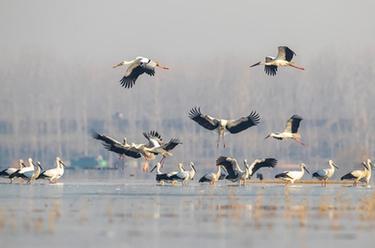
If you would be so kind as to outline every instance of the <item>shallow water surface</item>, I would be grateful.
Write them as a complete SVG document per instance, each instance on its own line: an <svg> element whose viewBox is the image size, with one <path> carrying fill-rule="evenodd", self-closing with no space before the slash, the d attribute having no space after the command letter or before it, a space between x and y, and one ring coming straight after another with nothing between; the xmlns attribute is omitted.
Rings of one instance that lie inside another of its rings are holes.
<svg viewBox="0 0 375 248"><path fill-rule="evenodd" d="M240 186L227 183L221 183L217 185L201 185L195 182L185 186L159 186L154 183L153 177L142 179L126 178L104 175L100 172L81 180L82 174L64 178L59 184L51 185L39 181L31 185L17 184L8 184L2 179L0 186L0 241L8 247L20 247L26 245L30 247L79 247L177 247L205 246L228 247L269 247L273 245L281 247L316 247L316 245L350 247L374 243L375 219L375 193L372 187L353 187L345 185L329 185L325 188L318 185L297 185L287 186L276 184L251 184Z"/></svg>

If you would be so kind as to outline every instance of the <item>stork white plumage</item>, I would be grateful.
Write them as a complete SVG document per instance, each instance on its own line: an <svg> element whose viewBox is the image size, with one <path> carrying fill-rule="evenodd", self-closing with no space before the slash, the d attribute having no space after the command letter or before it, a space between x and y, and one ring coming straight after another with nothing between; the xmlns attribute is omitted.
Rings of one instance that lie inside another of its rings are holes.
<svg viewBox="0 0 375 248"><path fill-rule="evenodd" d="M223 175L221 165L218 165L217 167L217 171L215 172L211 172L207 173L200 178L199 183L208 182L211 184L216 184L217 181L225 179L225 176L227 175Z"/></svg>
<svg viewBox="0 0 375 248"><path fill-rule="evenodd" d="M156 181L161 184L163 185L166 182L171 182L172 180L169 174L161 172L161 166L162 166L160 162L158 162L152 169L150 172L153 172L156 168ZM178 173L177 171L176 174Z"/></svg>
<svg viewBox="0 0 375 248"><path fill-rule="evenodd" d="M178 172L178 173L171 176L170 177L173 181L182 182L182 184L187 184L187 182L194 179L190 176L193 176L194 178L195 173L195 169L194 164L191 164L190 162L191 170L189 171L183 169L183 164L181 163L179 163L179 168L182 168L182 171Z"/></svg>
<svg viewBox="0 0 375 248"><path fill-rule="evenodd" d="M161 162L162 166L165 158L172 155L171 150L175 148L179 144L183 144L180 140L176 138L172 138L168 143L164 143L162 137L157 131L143 132L144 137L148 140L148 144L136 144L134 143L128 144L125 137L123 144L115 139L105 135L100 134L96 132L92 131L92 137L98 140L103 141L103 146L108 150L116 153L120 155L120 157L125 156L131 157L137 159L143 157L144 158L143 171L148 171L149 166L148 162L154 160L158 154L162 156Z"/></svg>
<svg viewBox="0 0 375 248"><path fill-rule="evenodd" d="M30 182L36 180L37 180L37 179L40 175L43 169L41 166L40 162L38 160L34 169L34 172L30 180Z"/></svg>
<svg viewBox="0 0 375 248"><path fill-rule="evenodd" d="M353 186L359 185L357 184L361 181L367 182L366 183L368 184L370 180L371 176L371 166L373 166L371 161L369 158L366 162L362 162L362 166L365 168L362 170L354 170L341 177L341 180L349 180L353 181Z"/></svg>
<svg viewBox="0 0 375 248"><path fill-rule="evenodd" d="M304 146L306 145L301 141L301 136L299 132L298 134L298 128L299 130L300 122L304 119L298 115L293 115L293 116L289 118L286 124L285 130L282 132L272 132L264 138L266 139L270 137L280 140L286 139L290 139L294 140L300 144Z"/></svg>
<svg viewBox="0 0 375 248"><path fill-rule="evenodd" d="M369 159L367 159L366 163L367 167L366 165L367 168L365 177L360 180L363 181L368 185L370 182L372 171L372 167L374 166L371 160Z"/></svg>
<svg viewBox="0 0 375 248"><path fill-rule="evenodd" d="M254 67L260 65L265 65L264 70L266 74L271 76L275 76L279 67L286 66L290 66L297 69L304 70L304 68L296 65L292 60L294 55L297 55L291 49L286 46L279 46L278 49L278 53L276 57L269 56L265 57L265 62L259 62L252 65L249 67Z"/></svg>
<svg viewBox="0 0 375 248"><path fill-rule="evenodd" d="M24 161L21 158L18 162L18 166L19 166L18 168L12 167L7 168L0 172L0 177L2 177L10 179L10 182L8 183L12 183L14 178L15 178L15 176L11 177L10 176L19 170L20 170L24 167L25 167Z"/></svg>
<svg viewBox="0 0 375 248"><path fill-rule="evenodd" d="M225 147L224 137L224 133L227 131L233 134L238 133L258 124L259 124L260 120L259 114L253 110L248 116L239 118L240 119L234 120L219 119L209 116L211 115L203 115L201 112L199 107L193 107L189 112L189 117L200 125L209 130L216 130L218 134L217 148L219 146L220 138L222 138L224 144L222 145Z"/></svg>
<svg viewBox="0 0 375 248"><path fill-rule="evenodd" d="M305 170L309 175L310 173L306 167L307 166L303 163L301 163L300 166L300 170L298 171L285 171L282 173L276 175L275 178L278 178L288 183L293 183L298 180L300 180L304 175Z"/></svg>
<svg viewBox="0 0 375 248"><path fill-rule="evenodd" d="M8 177L10 178L19 177L25 179L23 180L27 180L28 184L30 182L32 177L34 173L34 164L32 158L29 158L28 160L29 166L23 168L18 170Z"/></svg>
<svg viewBox="0 0 375 248"><path fill-rule="evenodd" d="M165 181L166 182L172 183L176 181L177 181L176 176L178 174L182 175L181 174L186 172L184 167L182 163L178 163L177 168L178 166L178 171L173 171L165 173L161 172L160 170L162 166L161 162L158 162L151 170L150 172L152 172L156 169L157 174L156 175L156 181L162 183L163 185Z"/></svg>
<svg viewBox="0 0 375 248"><path fill-rule="evenodd" d="M41 173L37 178L38 179L48 179L50 183L56 183L58 179L59 179L63 176L64 172L64 168L65 164L60 158L61 157L56 157L56 166L55 168L46 170Z"/></svg>
<svg viewBox="0 0 375 248"><path fill-rule="evenodd" d="M327 180L332 177L335 171L335 168L338 169L337 165L335 164L333 160L328 160L329 168L325 169L321 169L317 171L312 174L312 177L314 177L322 181L322 185L326 185L327 184Z"/></svg>
<svg viewBox="0 0 375 248"><path fill-rule="evenodd" d="M225 178L226 179L235 182L239 181L241 185L246 179L246 178L248 174L248 168L245 167L245 169L241 169L236 159L232 157L220 156L216 161L216 165L218 166L222 165L226 170L228 174ZM245 166L247 165L246 161L244 161Z"/></svg>
<svg viewBox="0 0 375 248"><path fill-rule="evenodd" d="M122 86L126 88L132 88L134 85L138 77L144 73L145 73L151 76L154 76L156 67L167 70L169 68L165 66L160 65L160 63L156 61L152 60L148 58L138 56L135 59L128 61L125 60L117 64L113 65L113 68L116 68L120 66L127 65L128 65L127 69L124 76L123 77L120 81Z"/></svg>
<svg viewBox="0 0 375 248"><path fill-rule="evenodd" d="M255 159L253 163L249 166L245 166L248 168L248 175L247 179L250 179L254 174L256 172L260 169L263 168L274 168L276 165L278 161L274 158L266 158L264 159ZM247 160L245 160L245 161L247 165Z"/></svg>
<svg viewBox="0 0 375 248"><path fill-rule="evenodd" d="M190 180L194 180L194 178L196 174L196 170L194 162L190 162L189 165L190 165L190 169L189 174Z"/></svg>

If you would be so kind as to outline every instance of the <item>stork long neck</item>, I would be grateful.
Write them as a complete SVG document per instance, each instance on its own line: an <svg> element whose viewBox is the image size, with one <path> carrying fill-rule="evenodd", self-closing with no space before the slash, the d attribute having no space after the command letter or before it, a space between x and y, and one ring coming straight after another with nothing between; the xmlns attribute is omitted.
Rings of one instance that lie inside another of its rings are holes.
<svg viewBox="0 0 375 248"><path fill-rule="evenodd" d="M217 172L216 173L216 177L219 178L221 174L221 166L218 166Z"/></svg>
<svg viewBox="0 0 375 248"><path fill-rule="evenodd" d="M157 166L156 170L157 174L162 174L160 170L161 166L160 162L158 165L157 163Z"/></svg>
<svg viewBox="0 0 375 248"><path fill-rule="evenodd" d="M237 169L240 173L241 173L245 172L242 170L237 162L238 161L235 161L235 165Z"/></svg>
<svg viewBox="0 0 375 248"><path fill-rule="evenodd" d="M251 176L253 174L253 170L256 163L257 162L253 162L249 167L249 172Z"/></svg>
<svg viewBox="0 0 375 248"><path fill-rule="evenodd" d="M29 164L30 168L34 169L34 165L32 160L29 160Z"/></svg>
<svg viewBox="0 0 375 248"><path fill-rule="evenodd" d="M334 168L333 164L330 164L330 169L333 173L335 170L335 166Z"/></svg>

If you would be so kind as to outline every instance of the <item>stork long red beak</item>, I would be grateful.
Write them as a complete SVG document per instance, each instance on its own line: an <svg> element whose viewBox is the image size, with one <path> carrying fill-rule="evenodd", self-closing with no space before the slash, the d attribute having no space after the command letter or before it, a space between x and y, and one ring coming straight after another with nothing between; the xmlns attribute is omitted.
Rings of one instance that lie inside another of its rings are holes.
<svg viewBox="0 0 375 248"><path fill-rule="evenodd" d="M289 64L289 66L290 66L297 69L302 70L306 70L304 68L293 64Z"/></svg>
<svg viewBox="0 0 375 248"><path fill-rule="evenodd" d="M157 63L157 67L161 68L162 69L168 70L171 68L158 64Z"/></svg>

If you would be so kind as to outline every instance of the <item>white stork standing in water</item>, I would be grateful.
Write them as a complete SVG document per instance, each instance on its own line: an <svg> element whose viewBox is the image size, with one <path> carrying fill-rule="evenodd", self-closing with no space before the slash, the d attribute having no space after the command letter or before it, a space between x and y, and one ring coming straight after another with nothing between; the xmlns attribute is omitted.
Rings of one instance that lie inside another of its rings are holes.
<svg viewBox="0 0 375 248"><path fill-rule="evenodd" d="M64 169L65 163L59 158L61 157L56 157L56 168L46 170L41 173L40 174L37 178L38 179L47 179L51 182L49 183L56 183L58 179L62 177L64 173Z"/></svg>
<svg viewBox="0 0 375 248"><path fill-rule="evenodd" d="M360 180L366 182L367 186L370 182L372 171L372 167L374 166L371 160L369 159L367 159L366 166L367 164L367 168L365 177L362 179Z"/></svg>
<svg viewBox="0 0 375 248"><path fill-rule="evenodd" d="M275 132L277 133L272 132L264 138L266 139L270 137L280 140L287 139L292 139L304 146L306 145L301 141L301 136L298 132L298 129L300 125L300 122L303 120L302 117L301 117L297 115L293 115L287 122L286 126L284 131L280 133L281 132Z"/></svg>
<svg viewBox="0 0 375 248"><path fill-rule="evenodd" d="M296 65L292 60L294 55L296 55L291 49L285 46L279 46L278 49L278 53L276 58L274 57L268 56L265 58L265 62L259 62L255 64L250 66L250 67L254 67L258 65L264 65L265 67L264 69L265 73L271 76L275 76L277 72L279 66L289 66L293 67L297 69L304 70L304 68Z"/></svg>
<svg viewBox="0 0 375 248"><path fill-rule="evenodd" d="M126 88L132 88L135 83L137 79L141 74L145 73L151 76L154 76L156 67L167 70L169 68L165 66L160 65L159 62L143 57L136 57L136 58L130 61L123 61L118 64L113 65L113 68L116 68L120 66L127 65L128 65L127 69L124 76L123 77L120 81L122 86Z"/></svg>
<svg viewBox="0 0 375 248"><path fill-rule="evenodd" d="M170 178L174 181L178 181L183 183L181 184L187 184L187 183L189 180L193 180L193 178L195 175L196 171L195 167L193 163L190 163L191 169L190 171L184 170L183 165L182 163L179 163L180 172L179 172L176 174L170 176Z"/></svg>
<svg viewBox="0 0 375 248"><path fill-rule="evenodd" d="M360 181L364 181L368 184L370 180L371 176L371 170L372 162L369 158L367 161L368 162L362 162L362 164L364 168L364 170L354 170L347 174L341 177L341 180L352 180L353 182L353 186L356 186Z"/></svg>
<svg viewBox="0 0 375 248"><path fill-rule="evenodd" d="M207 173L203 176L200 178L199 183L209 182L210 184L214 184L218 181L220 180L224 180L227 174L223 173L222 167L221 165L217 165L217 171L215 172L211 172Z"/></svg>
<svg viewBox="0 0 375 248"><path fill-rule="evenodd" d="M193 107L189 113L189 117L200 125L209 130L217 130L218 135L217 147L219 147L220 138L222 138L224 144L223 145L225 149L224 135L225 131L229 131L230 133L235 134L247 129L253 126L255 126L260 122L260 118L257 112L253 111L248 116L239 118L240 119L234 120L219 119L209 116L211 115L203 115L201 112L199 107Z"/></svg>
<svg viewBox="0 0 375 248"><path fill-rule="evenodd" d="M10 180L9 184L10 183L12 183L14 178L15 177L10 178L10 174L11 175L17 171L23 169L21 168L25 167L24 161L21 158L18 162L19 168L11 167L7 168L0 172L0 177L9 178Z"/></svg>
<svg viewBox="0 0 375 248"><path fill-rule="evenodd" d="M312 174L312 177L316 177L318 179L322 181L322 185L327 185L327 180L332 177L335 171L335 168L338 169L337 165L335 164L333 160L329 160L328 163L330 167L326 169L321 169L317 171Z"/></svg>
<svg viewBox="0 0 375 248"><path fill-rule="evenodd" d="M303 163L301 163L300 166L300 170L298 171L285 171L282 173L276 175L275 178L279 178L284 181L288 182L286 183L291 183L293 184L296 180L300 180L304 175L305 170L309 175L310 173L306 167L307 166Z"/></svg>
<svg viewBox="0 0 375 248"><path fill-rule="evenodd" d="M10 180L11 179L15 177L19 177L25 179L23 180L27 180L28 183L30 183L32 178L34 174L35 165L34 164L32 158L29 158L28 160L29 166L25 167L22 168L18 170L9 176Z"/></svg>
<svg viewBox="0 0 375 248"><path fill-rule="evenodd" d="M175 179L172 178L179 173L183 173L185 170L182 163L180 163L176 166L178 166L178 171L174 171L166 173L161 172L161 169L162 165L159 161L151 170L150 172L152 172L156 169L157 174L156 175L156 181L162 184L166 183L164 182L168 182L172 183Z"/></svg>

